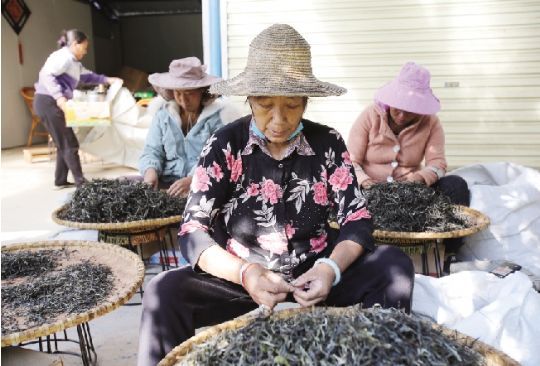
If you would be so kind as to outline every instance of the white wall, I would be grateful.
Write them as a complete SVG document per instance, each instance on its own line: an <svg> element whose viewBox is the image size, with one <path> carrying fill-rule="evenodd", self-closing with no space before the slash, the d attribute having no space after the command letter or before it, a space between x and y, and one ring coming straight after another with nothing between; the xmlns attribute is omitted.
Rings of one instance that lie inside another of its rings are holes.
<svg viewBox="0 0 540 366"><path fill-rule="evenodd" d="M91 10L88 4L71 0L25 0L31 14L19 36L23 49L23 65L19 64L17 36L2 15L1 24L1 70L2 74L1 87L1 149L19 146L26 144L31 121L30 115L18 91L24 86L32 86L37 80L39 71L49 54L56 49L56 42L62 30L74 28L82 30L91 38L92 32ZM94 54L90 43L89 51L83 62L88 69L94 69Z"/></svg>
<svg viewBox="0 0 540 366"><path fill-rule="evenodd" d="M331 0L227 0L221 3L225 16L226 44L222 45L229 78L234 77L245 67L249 43L257 33L273 23L286 23L295 27L311 45L314 74L324 81L333 82L348 89L348 93L339 97L311 98L305 117L333 126L346 138L352 123L363 108L372 102L375 91L395 76L406 61L416 61L431 70L433 92L441 99L442 109L439 114L446 133L448 163L453 167L473 163L491 161L508 161L540 168L540 2L528 0ZM245 108L244 98L235 98L239 107Z"/></svg>

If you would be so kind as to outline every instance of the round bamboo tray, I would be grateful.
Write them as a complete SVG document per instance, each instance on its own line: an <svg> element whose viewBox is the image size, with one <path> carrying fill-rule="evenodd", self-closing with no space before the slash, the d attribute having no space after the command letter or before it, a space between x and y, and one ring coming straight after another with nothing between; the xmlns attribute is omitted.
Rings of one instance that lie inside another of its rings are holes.
<svg viewBox="0 0 540 366"><path fill-rule="evenodd" d="M486 228L490 223L489 218L479 211L465 206L456 205L459 213L467 218L471 224L471 226L467 228L445 232L403 232L376 230L373 232L373 236L377 242L392 244L397 246L401 245L406 246L413 244L423 243L427 241L434 241L438 239L445 239L469 236Z"/></svg>
<svg viewBox="0 0 540 366"><path fill-rule="evenodd" d="M169 352L160 362L157 366L175 366L196 346L223 332L232 331L242 328L258 318L259 315L249 315L239 317L233 320L222 323L209 328L197 334L179 345ZM471 348L480 353L485 359L487 365L494 366L519 366L519 363L504 353L478 340L456 331L433 323L434 328L441 331L461 344ZM310 311L312 308L294 308L279 311L274 314L280 318L287 318L302 312ZM346 311L347 308L328 308L329 313L339 315Z"/></svg>
<svg viewBox="0 0 540 366"><path fill-rule="evenodd" d="M111 268L114 278L114 287L108 297L102 303L83 313L71 314L55 321L22 331L1 336L1 347L16 345L23 342L52 334L87 322L112 311L127 302L139 288L144 278L144 264L135 253L121 247L109 244L85 241L42 241L38 242L20 243L5 245L1 247L2 252L7 252L25 250L36 251L54 249L63 249L74 250L69 254L79 259L84 259L107 265Z"/></svg>
<svg viewBox="0 0 540 366"><path fill-rule="evenodd" d="M56 223L63 226L81 229L107 231L105 232L126 233L134 233L158 228L178 223L182 220L182 215L177 215L164 218L151 219L131 221L130 222L112 223L94 223L78 222L61 219L59 215L68 208L67 204L55 210L52 214L52 220Z"/></svg>

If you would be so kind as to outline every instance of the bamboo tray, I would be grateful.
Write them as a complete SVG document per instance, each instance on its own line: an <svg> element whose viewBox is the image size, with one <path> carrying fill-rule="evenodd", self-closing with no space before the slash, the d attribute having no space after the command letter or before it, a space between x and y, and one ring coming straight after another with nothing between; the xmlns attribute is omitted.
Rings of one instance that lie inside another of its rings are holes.
<svg viewBox="0 0 540 366"><path fill-rule="evenodd" d="M1 347L14 345L58 332L87 322L112 311L127 302L139 288L144 278L144 264L135 253L121 247L109 244L85 241L43 241L39 242L18 243L1 246L2 252L25 250L36 251L54 249L69 249L74 250L71 254L77 259L86 259L96 263L105 264L111 268L114 278L114 287L107 299L93 308L83 313L71 314L57 320L43 325L18 332L7 334L1 336Z"/></svg>
<svg viewBox="0 0 540 366"><path fill-rule="evenodd" d="M213 337L223 332L233 331L244 327L260 316L259 315L248 315L239 317L233 320L222 323L209 328L197 334L179 345L169 352L160 362L157 366L175 366L191 351L193 347L204 342ZM433 327L455 340L459 343L475 350L484 356L487 365L492 366L519 366L519 363L504 353L480 341L454 330L433 323ZM279 311L274 313L281 318L287 318L299 313L310 311L311 308L294 308ZM330 313L339 315L346 311L347 308L328 308Z"/></svg>
<svg viewBox="0 0 540 366"><path fill-rule="evenodd" d="M373 236L377 242L387 243L399 246L400 245L407 246L413 244L419 244L440 239L463 237L471 235L484 229L490 224L489 218L484 214L474 209L464 206L456 205L459 213L467 217L467 219L473 224L469 228L456 230L445 232L403 232L376 230L373 232Z"/></svg>
<svg viewBox="0 0 540 366"><path fill-rule="evenodd" d="M177 215L164 218L150 219L116 223L92 223L78 222L61 219L59 215L68 208L67 204L55 210L52 214L52 220L56 223L63 226L81 229L107 231L105 232L134 233L147 230L155 229L178 223L182 220L182 215Z"/></svg>

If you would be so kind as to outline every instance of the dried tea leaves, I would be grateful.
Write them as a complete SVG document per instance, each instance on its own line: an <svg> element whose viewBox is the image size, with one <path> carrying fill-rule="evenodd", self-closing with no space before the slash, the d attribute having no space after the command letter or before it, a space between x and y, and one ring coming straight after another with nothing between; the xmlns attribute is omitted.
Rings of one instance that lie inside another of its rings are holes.
<svg viewBox="0 0 540 366"><path fill-rule="evenodd" d="M1 278L4 280L26 276L31 276L36 277L55 268L57 264L57 258L61 251L59 250L45 250L41 251L25 251L1 252Z"/></svg>
<svg viewBox="0 0 540 366"><path fill-rule="evenodd" d="M368 208L372 216L375 229L387 231L410 232L444 232L466 228L470 226L468 220L457 212L447 196L433 189L422 184L403 182L395 182L391 183L382 183L374 185L369 189L364 191L368 204Z"/></svg>
<svg viewBox="0 0 540 366"><path fill-rule="evenodd" d="M408 315L399 310L378 308L364 309L354 306L339 314L324 308L315 308L311 311L299 313L286 319L280 319L276 314L268 318L257 319L239 330L222 332L204 343L197 345L177 365L351 365L485 365L484 359L480 354L439 331L432 328L431 324L415 316Z"/></svg>
<svg viewBox="0 0 540 366"><path fill-rule="evenodd" d="M108 296L113 288L113 275L110 268L102 264L96 264L85 260L78 264L61 267L58 259L51 258L51 262L56 263L51 270L42 271L39 276L30 275L24 270L19 273L12 273L11 277L17 280L7 281L3 277L1 302L2 308L2 314L1 331L3 335L21 331L56 321L59 316L85 312L97 305ZM47 255L53 256L63 251L47 251L40 252L26 252L43 257Z"/></svg>
<svg viewBox="0 0 540 366"><path fill-rule="evenodd" d="M69 221L91 223L118 223L149 219L164 218L183 214L186 200L170 196L165 192L152 189L147 183L127 180L118 180L96 179L84 184L76 190L66 210L61 211L58 218Z"/></svg>

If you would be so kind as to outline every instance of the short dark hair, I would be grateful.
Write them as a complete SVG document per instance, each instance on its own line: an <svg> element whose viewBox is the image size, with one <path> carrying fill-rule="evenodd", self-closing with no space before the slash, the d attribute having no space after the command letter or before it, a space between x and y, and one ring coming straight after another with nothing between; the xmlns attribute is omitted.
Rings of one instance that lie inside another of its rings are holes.
<svg viewBox="0 0 540 366"><path fill-rule="evenodd" d="M82 43L83 42L88 39L88 38L85 33L79 30L75 29L71 29L69 30L63 30L60 37L57 42L58 46L58 48L60 48L71 45L74 41L78 44Z"/></svg>

